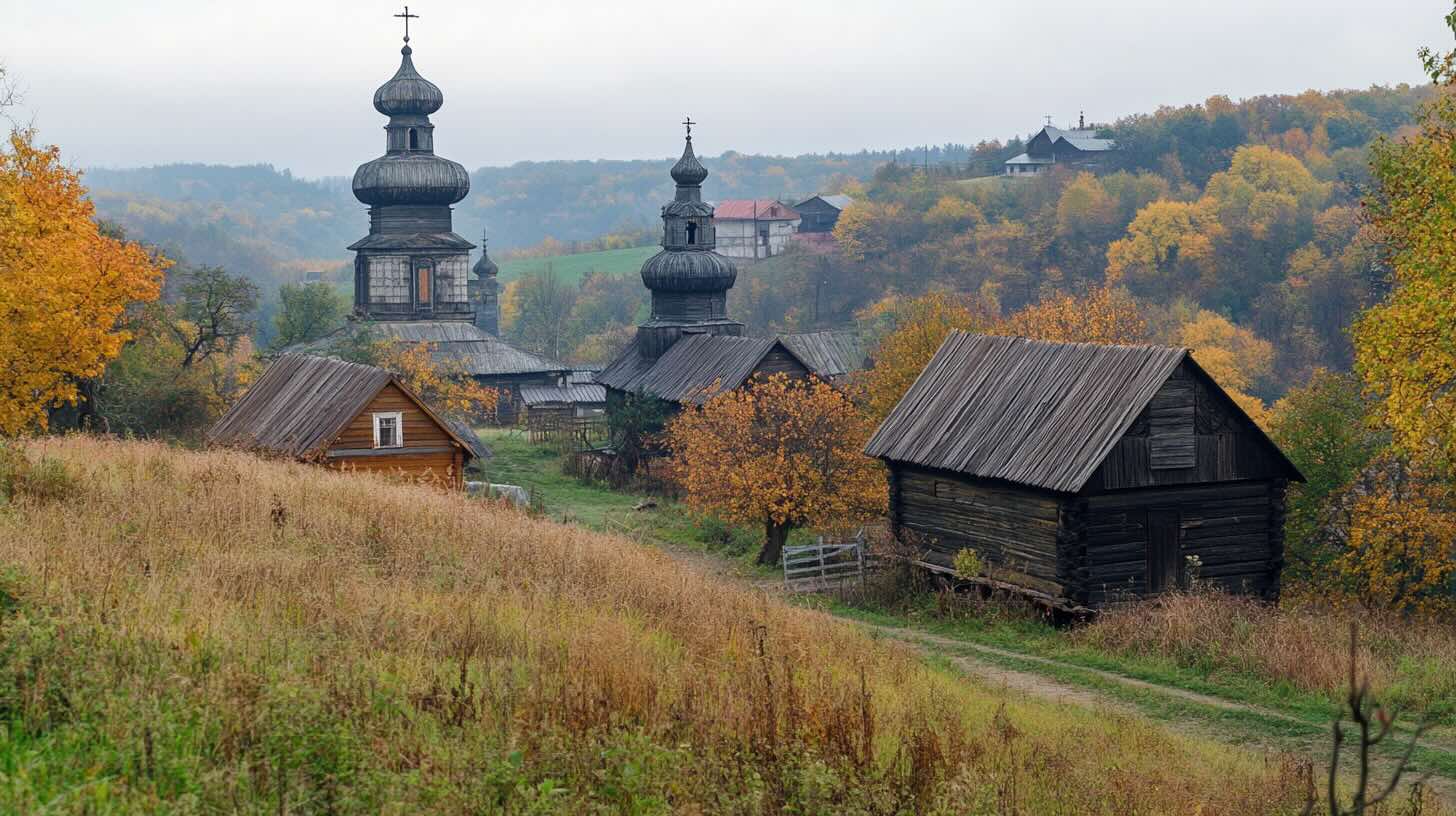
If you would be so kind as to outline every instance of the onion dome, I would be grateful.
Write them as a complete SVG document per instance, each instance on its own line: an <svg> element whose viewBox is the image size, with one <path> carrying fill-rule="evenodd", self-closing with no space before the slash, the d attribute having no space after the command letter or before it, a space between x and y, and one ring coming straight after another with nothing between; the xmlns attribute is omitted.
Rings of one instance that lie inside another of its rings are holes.
<svg viewBox="0 0 1456 816"><path fill-rule="evenodd" d="M487 238L483 236L481 246L482 252L481 257L474 266L472 271L480 281L484 279L497 277L499 270L498 266L489 258L487 244Z"/></svg>
<svg viewBox="0 0 1456 816"><path fill-rule="evenodd" d="M470 178L464 167L458 163L430 153L390 153L363 164L357 169L352 184L355 197L364 203L375 207L397 205L452 205L464 199L470 190Z"/></svg>
<svg viewBox="0 0 1456 816"><path fill-rule="evenodd" d="M693 150L691 138L688 134L682 156L669 172L671 176L678 186L699 187L708 176L708 171L697 159Z"/></svg>
<svg viewBox="0 0 1456 816"><path fill-rule="evenodd" d="M721 293L732 287L736 280L736 268L730 259L711 251L678 251L666 249L648 259L641 268L641 275L645 286L655 292L698 293Z"/></svg>
<svg viewBox="0 0 1456 816"><path fill-rule="evenodd" d="M413 115L426 116L439 110L443 104L443 94L439 87L422 77L414 67L411 56L412 48L406 44L402 49L402 63L395 75L376 90L373 99L374 108L382 114L389 116Z"/></svg>

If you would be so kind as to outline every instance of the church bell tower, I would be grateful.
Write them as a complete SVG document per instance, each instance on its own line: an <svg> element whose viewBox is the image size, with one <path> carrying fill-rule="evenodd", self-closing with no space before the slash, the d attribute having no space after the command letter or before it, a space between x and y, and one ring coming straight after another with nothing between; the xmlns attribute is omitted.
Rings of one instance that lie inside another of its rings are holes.
<svg viewBox="0 0 1456 816"><path fill-rule="evenodd" d="M358 167L352 185L355 198L369 206L370 234L348 248L355 252L355 313L361 318L377 320L475 320L468 282L470 242L453 232L451 206L464 199L471 186L464 166L434 154L434 126L428 117L444 104L440 87L422 77L413 65L408 20L416 18L406 7L403 16L406 27L400 67L393 77L375 92L372 105L387 118L385 154Z"/></svg>

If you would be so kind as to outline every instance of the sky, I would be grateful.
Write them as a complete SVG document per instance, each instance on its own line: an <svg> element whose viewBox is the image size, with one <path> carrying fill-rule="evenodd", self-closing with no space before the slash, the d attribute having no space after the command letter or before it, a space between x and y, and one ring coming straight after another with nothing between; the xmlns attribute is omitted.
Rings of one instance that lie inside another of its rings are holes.
<svg viewBox="0 0 1456 816"><path fill-rule="evenodd" d="M681 119L691 114L699 154L845 152L1004 138L1035 132L1050 114L1057 125L1074 124L1080 110L1096 123L1221 94L1234 97L1422 81L1417 47L1453 45L1442 21L1450 0L1129 0L1014 2L915 0L782 0L776 3L638 0L416 1L411 33L416 67L445 92L445 107L435 115L437 152L473 168L529 160L667 157L680 150ZM0 58L24 97L14 116L31 123L76 166L130 167L177 162L274 165L304 177L343 176L384 150L383 118L371 108L372 92L398 68L402 6L385 0L300 0L276 4L205 0L8 0L0 37Z"/></svg>

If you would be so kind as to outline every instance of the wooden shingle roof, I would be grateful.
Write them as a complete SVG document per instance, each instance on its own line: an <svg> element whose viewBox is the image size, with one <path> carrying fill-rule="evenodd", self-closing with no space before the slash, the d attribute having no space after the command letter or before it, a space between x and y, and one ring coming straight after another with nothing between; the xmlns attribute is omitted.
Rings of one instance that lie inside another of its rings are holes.
<svg viewBox="0 0 1456 816"><path fill-rule="evenodd" d="M644 394L677 403L702 404L718 393L736 388L744 384L767 355L776 348L782 348L808 370L814 369L776 338L755 338L703 334L683 338L673 345L655 361L646 360L638 354L635 344L597 377L598 382L618 390Z"/></svg>
<svg viewBox="0 0 1456 816"><path fill-rule="evenodd" d="M1060 343L953 332L867 444L865 452L873 457L1063 492L1079 491L1188 352L1183 348Z"/></svg>
<svg viewBox="0 0 1456 816"><path fill-rule="evenodd" d="M780 335L779 339L816 374L827 379L838 379L865 367L866 355L859 337L852 331L829 330L816 332Z"/></svg>
<svg viewBox="0 0 1456 816"><path fill-rule="evenodd" d="M489 455L475 434L463 422L438 415L382 368L296 352L280 355L220 420L207 432L207 444L306 459L318 457L385 386L393 383L474 456L483 458Z"/></svg>

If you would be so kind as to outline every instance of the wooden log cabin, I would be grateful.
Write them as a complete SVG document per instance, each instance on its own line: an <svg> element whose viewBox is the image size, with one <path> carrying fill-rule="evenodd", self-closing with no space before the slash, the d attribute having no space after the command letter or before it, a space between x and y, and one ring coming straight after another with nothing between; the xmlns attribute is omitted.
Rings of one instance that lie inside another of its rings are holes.
<svg viewBox="0 0 1456 816"><path fill-rule="evenodd" d="M342 469L384 472L434 481L460 490L465 469L470 462L490 455L473 431L464 423L433 410L386 369L293 352L279 357L207 434L208 444L321 464Z"/></svg>
<svg viewBox="0 0 1456 816"><path fill-rule="evenodd" d="M988 567L986 579L1017 587L1062 609L1089 608L1185 586L1193 576L1233 592L1276 598L1282 570L1286 484L1304 478L1279 449L1183 348L1056 343L954 332L869 441L865 452L887 463L890 486L890 522L897 534L920 543L923 566L948 573L957 550L971 547Z"/></svg>

